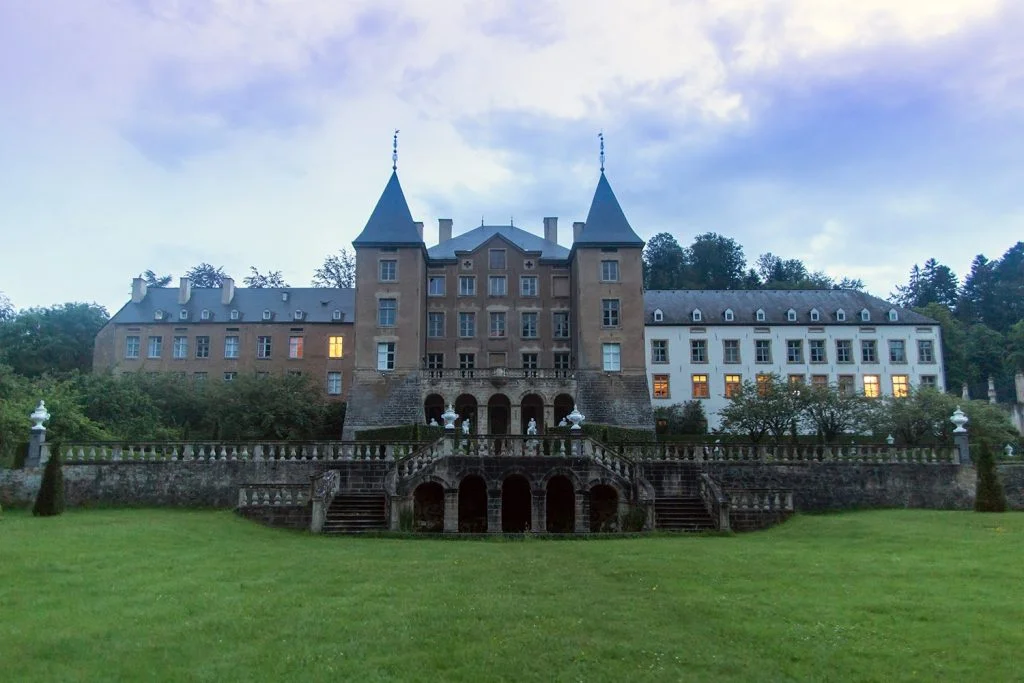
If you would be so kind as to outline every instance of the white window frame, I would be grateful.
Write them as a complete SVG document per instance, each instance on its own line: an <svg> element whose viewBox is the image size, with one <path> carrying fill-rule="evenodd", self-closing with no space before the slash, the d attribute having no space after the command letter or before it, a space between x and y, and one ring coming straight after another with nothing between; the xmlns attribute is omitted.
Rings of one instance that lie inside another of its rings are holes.
<svg viewBox="0 0 1024 683"><path fill-rule="evenodd" d="M240 316L240 312L236 309L232 309L229 315L230 320L238 320Z"/></svg>
<svg viewBox="0 0 1024 683"><path fill-rule="evenodd" d="M446 275L428 275L428 290L427 295L430 297L443 297L446 293ZM435 291L434 283L440 283L439 291Z"/></svg>
<svg viewBox="0 0 1024 683"><path fill-rule="evenodd" d="M459 275L459 289L458 296L462 296L469 297L476 296L476 276L472 275ZM469 284L468 288L463 287L464 284Z"/></svg>
<svg viewBox="0 0 1024 683"><path fill-rule="evenodd" d="M787 322L797 322L797 312L792 308L787 311Z"/></svg>
<svg viewBox="0 0 1024 683"><path fill-rule="evenodd" d="M141 349L141 335L127 335L125 338L125 359L137 359L140 357ZM134 353L131 352L134 348ZM132 342L134 339L134 345Z"/></svg>
<svg viewBox="0 0 1024 683"><path fill-rule="evenodd" d="M757 309L755 314L755 318L757 322L764 322L766 319L766 315L764 309Z"/></svg>
<svg viewBox="0 0 1024 683"><path fill-rule="evenodd" d="M398 277L397 273L398 267L398 260L394 258L381 258L378 263L378 278L380 282L398 282ZM386 266L388 266L388 272L385 271Z"/></svg>
<svg viewBox="0 0 1024 683"><path fill-rule="evenodd" d="M188 335L174 335L172 338L172 359L186 359L188 356Z"/></svg>
<svg viewBox="0 0 1024 683"><path fill-rule="evenodd" d="M846 314L844 309L838 309L835 314L837 322L846 322Z"/></svg>
<svg viewBox="0 0 1024 683"><path fill-rule="evenodd" d="M523 297L531 297L531 298L539 296L539 278L535 275L520 275L520 295ZM531 282L530 286L527 285Z"/></svg>
<svg viewBox="0 0 1024 683"><path fill-rule="evenodd" d="M329 371L327 374L327 386L326 390L328 395L341 395L342 391L342 373L339 371Z"/></svg>
<svg viewBox="0 0 1024 683"><path fill-rule="evenodd" d="M240 346L240 337L237 335L229 335L225 337L224 350L224 359L235 359L239 358ZM229 355L229 345L231 350L233 348L234 353Z"/></svg>
<svg viewBox="0 0 1024 683"><path fill-rule="evenodd" d="M445 335L445 312L441 311L428 311L427 316L427 338L443 338Z"/></svg>
<svg viewBox="0 0 1024 683"><path fill-rule="evenodd" d="M653 314L653 318L654 322L663 322L664 317L662 309L656 309Z"/></svg>
<svg viewBox="0 0 1024 683"><path fill-rule="evenodd" d="M384 372L394 370L395 366L396 354L397 349L396 342L379 342L377 345L377 371Z"/></svg>
<svg viewBox="0 0 1024 683"><path fill-rule="evenodd" d="M272 337L269 335L259 335L257 338L257 359L270 359L272 355Z"/></svg>
<svg viewBox="0 0 1024 683"><path fill-rule="evenodd" d="M488 296L495 297L504 297L508 296L507 275L488 275ZM496 284L501 283L500 289Z"/></svg>
<svg viewBox="0 0 1024 683"><path fill-rule="evenodd" d="M602 345L603 365L604 372L617 372L621 371L621 345L618 343L605 343Z"/></svg>
<svg viewBox="0 0 1024 683"><path fill-rule="evenodd" d="M378 299L378 327L395 327L397 322L397 310L398 304L397 299L388 297ZM389 313L390 322L385 321L385 313ZM386 306L385 302L390 302Z"/></svg>
<svg viewBox="0 0 1024 683"><path fill-rule="evenodd" d="M735 318L734 313L732 309L726 309L724 313L724 320L727 322L733 322Z"/></svg>
<svg viewBox="0 0 1024 683"><path fill-rule="evenodd" d="M524 339L534 339L539 337L539 312L528 311L526 312L521 312L520 329L520 337ZM527 328L527 321L532 319L532 334Z"/></svg>
<svg viewBox="0 0 1024 683"><path fill-rule="evenodd" d="M201 312L201 320L209 320L211 317L211 313L209 309L203 309Z"/></svg>
<svg viewBox="0 0 1024 683"><path fill-rule="evenodd" d="M820 322L820 312L816 309L812 309L810 312L810 320L813 322Z"/></svg>
<svg viewBox="0 0 1024 683"><path fill-rule="evenodd" d="M703 318L701 309L695 309L692 313L692 322L702 322Z"/></svg>
<svg viewBox="0 0 1024 683"><path fill-rule="evenodd" d="M870 312L866 309L862 309L860 313L860 318L861 322L870 322L871 317L870 316Z"/></svg>
<svg viewBox="0 0 1024 683"><path fill-rule="evenodd" d="M459 325L458 334L459 338L474 338L476 335L476 317L475 312L467 312L461 311L458 316L458 327ZM471 321L471 334L463 334L466 328L463 323L464 320Z"/></svg>
<svg viewBox="0 0 1024 683"><path fill-rule="evenodd" d="M262 320L267 321L271 320L272 316L272 312L268 309L265 309L262 314Z"/></svg>
<svg viewBox="0 0 1024 683"><path fill-rule="evenodd" d="M600 268L601 269L600 276L602 282L620 282L619 260L615 259L606 259L601 261Z"/></svg>

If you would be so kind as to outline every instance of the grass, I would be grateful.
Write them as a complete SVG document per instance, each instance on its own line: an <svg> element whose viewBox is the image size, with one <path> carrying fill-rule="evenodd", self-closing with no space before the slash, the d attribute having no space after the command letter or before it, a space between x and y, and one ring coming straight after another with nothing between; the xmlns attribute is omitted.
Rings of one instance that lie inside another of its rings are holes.
<svg viewBox="0 0 1024 683"><path fill-rule="evenodd" d="M730 537L656 537L592 541L453 542L321 537L262 528L222 511L91 510L42 519L7 510L0 522L0 678L4 681L383 681L539 681L1019 680L1024 667L1024 515L921 511L883 511L800 517L767 532Z"/></svg>

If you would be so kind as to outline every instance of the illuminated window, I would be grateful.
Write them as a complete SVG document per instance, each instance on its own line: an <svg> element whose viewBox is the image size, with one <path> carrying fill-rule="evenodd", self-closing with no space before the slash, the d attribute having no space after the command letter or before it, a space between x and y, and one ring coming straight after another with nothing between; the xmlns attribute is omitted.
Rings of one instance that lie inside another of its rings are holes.
<svg viewBox="0 0 1024 683"><path fill-rule="evenodd" d="M653 375L653 398L666 399L670 397L670 380L669 375L663 374L656 375Z"/></svg>
<svg viewBox="0 0 1024 683"><path fill-rule="evenodd" d="M895 398L906 398L909 394L909 379L907 375L894 375L892 378L892 393Z"/></svg>
<svg viewBox="0 0 1024 683"><path fill-rule="evenodd" d="M878 375L865 375L863 379L864 395L869 398L876 398L880 396L880 379Z"/></svg>
<svg viewBox="0 0 1024 683"><path fill-rule="evenodd" d="M725 398L731 398L735 395L740 392L741 386L741 375L735 374L727 374L725 377Z"/></svg>
<svg viewBox="0 0 1024 683"><path fill-rule="evenodd" d="M708 374L694 374L692 377L692 397L695 399L705 399L710 397L708 378Z"/></svg>
<svg viewBox="0 0 1024 683"><path fill-rule="evenodd" d="M289 339L289 359L303 359L304 342L304 338L301 336L291 336Z"/></svg>
<svg viewBox="0 0 1024 683"><path fill-rule="evenodd" d="M817 388L827 388L828 384L828 375L812 375L811 382L812 387Z"/></svg>
<svg viewBox="0 0 1024 683"><path fill-rule="evenodd" d="M788 383L790 387L797 387L801 386L805 383L806 379L804 375L800 374L790 374L788 377Z"/></svg>
<svg viewBox="0 0 1024 683"><path fill-rule="evenodd" d="M342 358L343 356L343 336L331 336L329 339L329 352L328 357L333 359Z"/></svg>
<svg viewBox="0 0 1024 683"><path fill-rule="evenodd" d="M758 395L762 397L768 395L772 382L772 376L769 374L757 374L756 380Z"/></svg>

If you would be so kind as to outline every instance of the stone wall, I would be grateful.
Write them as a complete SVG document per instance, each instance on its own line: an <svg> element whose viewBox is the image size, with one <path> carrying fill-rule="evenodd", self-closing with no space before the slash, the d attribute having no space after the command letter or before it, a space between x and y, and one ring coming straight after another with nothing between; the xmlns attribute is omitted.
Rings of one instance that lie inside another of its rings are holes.
<svg viewBox="0 0 1024 683"><path fill-rule="evenodd" d="M998 468L1000 479L1002 481L1010 509L1017 510L1024 510L1024 463L1018 464L1001 464Z"/></svg>
<svg viewBox="0 0 1024 683"><path fill-rule="evenodd" d="M238 509L237 513L242 517L266 526L298 530L309 530L312 517L311 504L304 505L257 505Z"/></svg>

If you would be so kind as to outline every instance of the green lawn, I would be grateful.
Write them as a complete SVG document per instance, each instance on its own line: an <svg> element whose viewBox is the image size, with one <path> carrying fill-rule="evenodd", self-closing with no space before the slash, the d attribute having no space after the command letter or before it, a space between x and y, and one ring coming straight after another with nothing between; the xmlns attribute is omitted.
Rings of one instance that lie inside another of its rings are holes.
<svg viewBox="0 0 1024 683"><path fill-rule="evenodd" d="M807 680L1020 680L1024 673L1024 516L922 511L882 511L796 518L772 531L731 537L661 537L588 541L457 541L319 537L262 528L224 511L92 510L47 519L6 511L0 522L0 681L366 681L387 680L538 681Z"/></svg>

